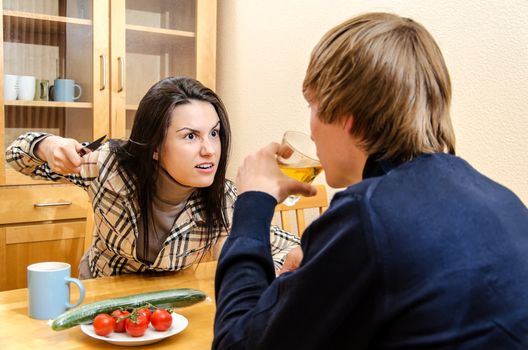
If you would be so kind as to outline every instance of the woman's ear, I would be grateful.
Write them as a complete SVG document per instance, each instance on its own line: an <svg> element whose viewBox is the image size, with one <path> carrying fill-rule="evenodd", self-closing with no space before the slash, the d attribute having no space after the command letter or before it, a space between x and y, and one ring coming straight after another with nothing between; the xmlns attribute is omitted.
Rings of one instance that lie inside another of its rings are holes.
<svg viewBox="0 0 528 350"><path fill-rule="evenodd" d="M156 160L158 160L158 152L156 151L154 151L153 155L153 159Z"/></svg>

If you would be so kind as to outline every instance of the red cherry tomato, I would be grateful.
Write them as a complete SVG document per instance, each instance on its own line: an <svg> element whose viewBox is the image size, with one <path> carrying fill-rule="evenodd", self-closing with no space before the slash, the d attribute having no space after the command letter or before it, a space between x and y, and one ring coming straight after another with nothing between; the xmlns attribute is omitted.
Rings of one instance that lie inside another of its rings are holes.
<svg viewBox="0 0 528 350"><path fill-rule="evenodd" d="M170 313L166 310L164 309L157 309L152 313L151 318L151 323L155 330L158 331L165 331L170 328L170 327L172 323L172 317Z"/></svg>
<svg viewBox="0 0 528 350"><path fill-rule="evenodd" d="M112 333L115 327L115 321L113 317L107 314L98 314L95 318L93 322L93 327L96 334L102 336L106 336L111 333Z"/></svg>
<svg viewBox="0 0 528 350"><path fill-rule="evenodd" d="M111 315L114 319L116 323L115 322L115 326L114 331L118 333L123 333L126 331L125 328L126 318L129 314L129 312L125 310L126 311L122 311L118 309L119 310L114 310Z"/></svg>
<svg viewBox="0 0 528 350"><path fill-rule="evenodd" d="M127 334L133 337L139 337L143 335L147 329L148 327L149 322L145 316L143 315L138 315L137 318L133 319L131 318L127 318L125 322L125 327Z"/></svg>
<svg viewBox="0 0 528 350"><path fill-rule="evenodd" d="M138 310L138 313L141 315L145 315L143 316L147 317L147 320L150 321L151 314L151 310L147 307L141 308L143 309Z"/></svg>

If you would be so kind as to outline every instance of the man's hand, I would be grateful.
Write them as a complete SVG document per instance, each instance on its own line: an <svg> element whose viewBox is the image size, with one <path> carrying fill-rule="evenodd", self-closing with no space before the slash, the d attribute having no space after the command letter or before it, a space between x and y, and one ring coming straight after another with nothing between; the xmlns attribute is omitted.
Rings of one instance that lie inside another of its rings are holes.
<svg viewBox="0 0 528 350"><path fill-rule="evenodd" d="M303 254L302 250L300 246L294 247L296 248L291 249L286 258L282 267L278 273L277 275L279 275L286 272L290 272L294 271L299 267L301 263L303 258Z"/></svg>
<svg viewBox="0 0 528 350"><path fill-rule="evenodd" d="M282 146L277 143L270 143L269 145L261 149L254 154L247 156L242 165L238 170L236 182L239 194L248 191L259 191L267 193L274 197L280 204L287 196L297 194L305 196L314 196L316 193L316 188L308 184L297 181L287 176L281 172L277 164L276 157L278 155L286 156L292 151L286 146Z"/></svg>
<svg viewBox="0 0 528 350"><path fill-rule="evenodd" d="M64 138L57 136L50 136L45 138L37 144L34 152L37 157L46 162L47 162L51 170L60 174L66 174L79 173L82 160L78 153L82 149L82 145L75 140L70 138Z"/></svg>

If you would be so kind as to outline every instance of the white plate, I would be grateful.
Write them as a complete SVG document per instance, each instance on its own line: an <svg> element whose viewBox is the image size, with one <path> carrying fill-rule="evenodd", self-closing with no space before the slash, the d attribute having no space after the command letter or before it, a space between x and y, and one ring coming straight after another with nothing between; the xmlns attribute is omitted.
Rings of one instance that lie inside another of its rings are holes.
<svg viewBox="0 0 528 350"><path fill-rule="evenodd" d="M126 333L119 333L113 332L107 336L101 336L96 334L93 328L92 324L80 325L82 332L91 337L97 339L102 340L115 345L128 346L137 346L149 344L157 342L181 332L187 327L188 321L185 317L176 313L172 313L172 326L166 331L156 331L150 323L144 335L140 337L132 337Z"/></svg>

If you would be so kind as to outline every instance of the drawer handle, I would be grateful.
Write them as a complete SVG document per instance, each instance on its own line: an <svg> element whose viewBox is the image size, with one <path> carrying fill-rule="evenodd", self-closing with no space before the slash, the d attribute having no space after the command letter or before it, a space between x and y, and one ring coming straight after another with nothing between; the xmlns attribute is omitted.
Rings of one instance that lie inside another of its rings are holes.
<svg viewBox="0 0 528 350"><path fill-rule="evenodd" d="M35 202L34 207L40 208L38 207L43 207L60 206L65 206L72 205L72 202L55 202L53 203L36 203Z"/></svg>

